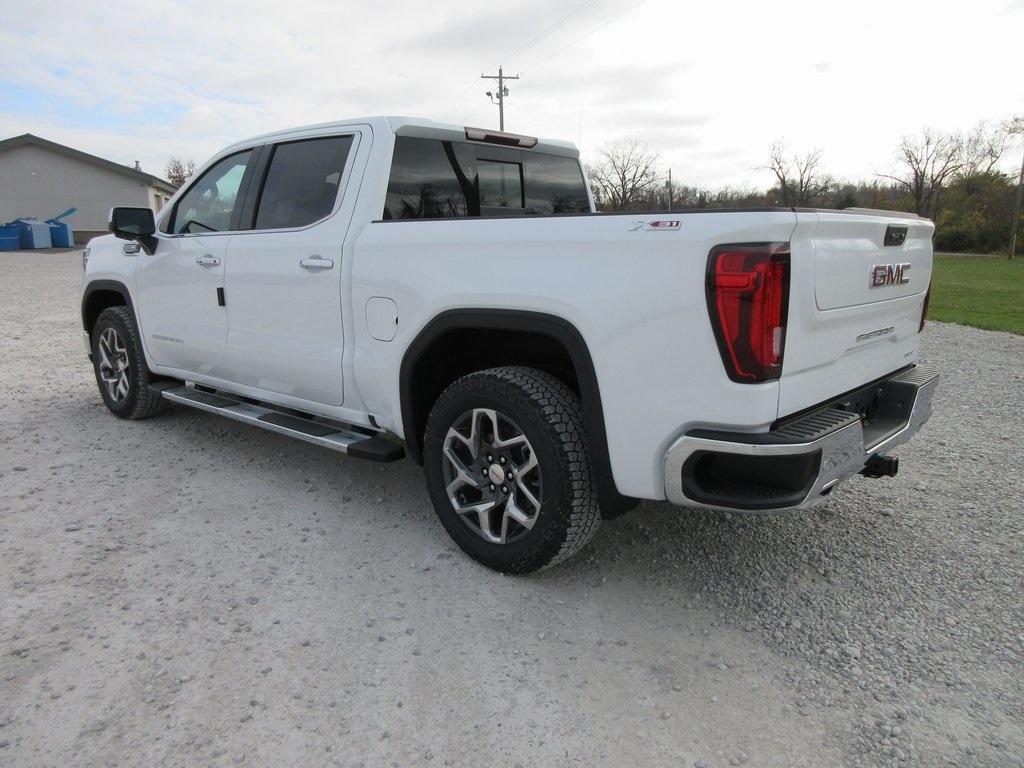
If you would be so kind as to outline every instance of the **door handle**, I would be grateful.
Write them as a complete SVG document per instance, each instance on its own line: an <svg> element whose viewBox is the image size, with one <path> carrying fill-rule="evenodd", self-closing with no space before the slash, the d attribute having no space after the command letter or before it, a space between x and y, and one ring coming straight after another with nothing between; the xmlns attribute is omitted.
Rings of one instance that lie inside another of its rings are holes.
<svg viewBox="0 0 1024 768"><path fill-rule="evenodd" d="M333 259L318 257L320 256L311 256L300 260L300 266L306 269L312 270L321 269L331 269L334 265Z"/></svg>
<svg viewBox="0 0 1024 768"><path fill-rule="evenodd" d="M196 263L202 266L216 266L221 263L220 258L213 256L210 254L206 254L196 258Z"/></svg>

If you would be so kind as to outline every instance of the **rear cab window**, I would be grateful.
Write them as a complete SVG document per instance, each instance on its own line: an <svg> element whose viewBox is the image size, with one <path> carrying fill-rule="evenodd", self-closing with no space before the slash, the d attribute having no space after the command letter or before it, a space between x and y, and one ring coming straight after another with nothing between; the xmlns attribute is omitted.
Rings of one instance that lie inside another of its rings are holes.
<svg viewBox="0 0 1024 768"><path fill-rule="evenodd" d="M573 158L526 150L465 142L397 136L383 214L383 220L454 218L489 216L518 216L591 213L590 205L580 163Z"/></svg>
<svg viewBox="0 0 1024 768"><path fill-rule="evenodd" d="M475 157L467 146L446 142L399 136L396 141L384 210L384 219L455 218L470 216L476 203Z"/></svg>
<svg viewBox="0 0 1024 768"><path fill-rule="evenodd" d="M477 166L479 185L479 196L481 212L486 213L488 209L494 208L516 210L522 211L525 207L523 195L522 163L485 160L478 160Z"/></svg>
<svg viewBox="0 0 1024 768"><path fill-rule="evenodd" d="M526 199L525 206L533 214L565 214L590 212L590 204L580 165L576 159L554 155L530 153L526 155L524 166Z"/></svg>

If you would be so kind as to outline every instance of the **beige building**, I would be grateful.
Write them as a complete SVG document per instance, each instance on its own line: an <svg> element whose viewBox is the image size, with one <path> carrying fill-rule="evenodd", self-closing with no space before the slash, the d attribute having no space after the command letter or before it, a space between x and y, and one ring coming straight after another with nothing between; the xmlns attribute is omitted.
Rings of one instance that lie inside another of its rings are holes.
<svg viewBox="0 0 1024 768"><path fill-rule="evenodd" d="M65 220L74 228L76 242L82 242L97 234L106 232L109 209L115 205L148 206L157 212L176 190L167 181L132 167L123 165L29 134L0 141L0 224L21 217L33 217L43 220L50 218L71 207L78 208L77 213Z"/></svg>

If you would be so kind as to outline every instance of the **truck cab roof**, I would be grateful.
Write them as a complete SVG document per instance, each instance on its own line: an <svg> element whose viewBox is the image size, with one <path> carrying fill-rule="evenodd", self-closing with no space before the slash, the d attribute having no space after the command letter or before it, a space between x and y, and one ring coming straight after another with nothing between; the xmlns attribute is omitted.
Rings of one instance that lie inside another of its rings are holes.
<svg viewBox="0 0 1024 768"><path fill-rule="evenodd" d="M400 136L440 139L454 141L480 140L506 144L517 145L521 148L545 153L578 158L579 150L573 143L556 139L538 138L525 135L439 122L425 118L405 116L369 116L299 126L258 135L235 143L225 151L270 141L275 141L359 125L369 125L373 132L385 132ZM485 139L474 138L480 135L487 135Z"/></svg>

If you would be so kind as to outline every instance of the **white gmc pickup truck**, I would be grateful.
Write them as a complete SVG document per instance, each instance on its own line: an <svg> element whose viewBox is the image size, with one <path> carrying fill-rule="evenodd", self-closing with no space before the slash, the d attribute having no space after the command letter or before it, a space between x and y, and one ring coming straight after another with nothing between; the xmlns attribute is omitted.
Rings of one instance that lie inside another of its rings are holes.
<svg viewBox="0 0 1024 768"><path fill-rule="evenodd" d="M911 437L929 416L937 375L916 365L930 284L933 223L912 215L860 210L762 209L596 214L577 150L567 143L406 118L375 117L287 130L239 142L216 155L156 216L147 208L113 208L109 234L86 247L81 309L85 340L102 397L114 415L132 420L156 415L172 403L187 405L367 460L392 461L407 455L424 466L429 494L443 526L467 554L493 569L523 574L563 560L588 542L600 522L646 499L724 510L785 510L818 503L850 475L892 476L898 467L888 450Z"/></svg>

